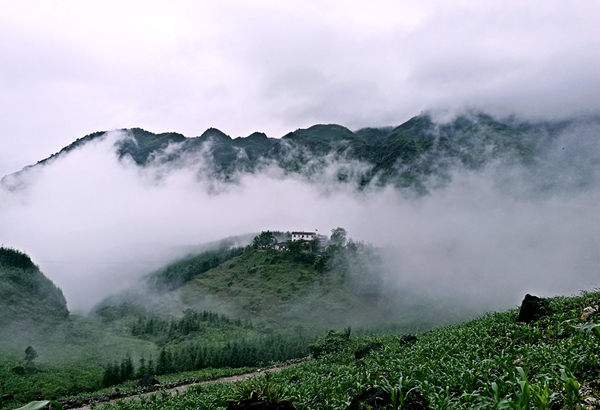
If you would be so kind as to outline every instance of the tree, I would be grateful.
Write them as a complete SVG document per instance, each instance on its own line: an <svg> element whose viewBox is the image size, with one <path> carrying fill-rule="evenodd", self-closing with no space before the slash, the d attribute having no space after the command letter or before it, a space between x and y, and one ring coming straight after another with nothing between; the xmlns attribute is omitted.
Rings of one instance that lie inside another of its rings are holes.
<svg viewBox="0 0 600 410"><path fill-rule="evenodd" d="M287 247L287 255L289 255L289 258L297 262L306 263L314 263L315 258L315 254L311 250L310 242L300 240L296 241L292 241L288 242Z"/></svg>
<svg viewBox="0 0 600 410"><path fill-rule="evenodd" d="M120 369L121 379L122 381L131 380L135 378L135 371L132 358L128 353L125 358L123 358L121 362Z"/></svg>
<svg viewBox="0 0 600 410"><path fill-rule="evenodd" d="M140 378L142 378L150 374L146 366L146 362L144 357L142 354L142 356L139 360L139 365L137 373L137 377Z"/></svg>
<svg viewBox="0 0 600 410"><path fill-rule="evenodd" d="M339 228L332 229L332 233L330 239L331 243L334 244L343 246L346 244L347 238L347 232L344 228L338 227Z"/></svg>
<svg viewBox="0 0 600 410"><path fill-rule="evenodd" d="M316 236L309 242L310 249L313 253L317 253L320 249L321 243L321 241L318 235L314 235Z"/></svg>
<svg viewBox="0 0 600 410"><path fill-rule="evenodd" d="M263 231L253 239L253 245L252 243L253 248L258 249L264 249L268 250L273 249L276 244L277 244L277 240L272 232L268 231Z"/></svg>
<svg viewBox="0 0 600 410"><path fill-rule="evenodd" d="M24 362L25 362L24 366L26 371L29 372L33 372L37 369L34 363L34 359L38 357L38 353L37 352L33 347L29 346L25 349L25 357Z"/></svg>

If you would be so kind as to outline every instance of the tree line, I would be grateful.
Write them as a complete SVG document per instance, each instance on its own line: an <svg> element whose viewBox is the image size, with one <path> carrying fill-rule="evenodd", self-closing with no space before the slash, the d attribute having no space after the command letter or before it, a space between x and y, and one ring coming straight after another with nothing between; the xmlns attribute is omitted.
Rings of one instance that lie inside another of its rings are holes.
<svg viewBox="0 0 600 410"><path fill-rule="evenodd" d="M18 250L1 246L0 249L0 266L15 268L25 269L36 268L35 264L33 263L28 255Z"/></svg>
<svg viewBox="0 0 600 410"><path fill-rule="evenodd" d="M183 318L170 320L154 316L149 317L145 316L139 316L135 322L129 324L131 334L136 337L145 336L167 336L169 340L196 332L202 329L207 325L214 327L222 327L230 325L246 329L252 329L254 325L248 320L232 319L224 315L209 311L197 312L191 309L185 309Z"/></svg>
<svg viewBox="0 0 600 410"><path fill-rule="evenodd" d="M140 357L137 367L129 353L119 361L108 363L105 367L102 384L106 387L127 381L152 376L211 368L224 368L258 367L275 362L280 362L291 359L304 357L308 355L308 345L314 341L313 337L301 334L294 335L272 335L251 339L244 339L217 344L192 343L169 348L163 347L160 351L156 360L152 357L148 358Z"/></svg>

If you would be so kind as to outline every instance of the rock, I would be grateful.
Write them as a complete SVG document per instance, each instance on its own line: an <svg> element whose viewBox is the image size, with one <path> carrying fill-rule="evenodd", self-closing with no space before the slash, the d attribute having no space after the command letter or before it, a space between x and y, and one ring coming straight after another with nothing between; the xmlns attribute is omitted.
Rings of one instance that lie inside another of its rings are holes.
<svg viewBox="0 0 600 410"><path fill-rule="evenodd" d="M140 387L144 387L153 386L161 383L153 377L155 376L149 375L145 375L138 380L138 386Z"/></svg>
<svg viewBox="0 0 600 410"><path fill-rule="evenodd" d="M357 360L359 360L365 357L373 351L377 351L382 349L383 347L382 343L373 342L366 345L360 347L356 349L354 353L356 361Z"/></svg>
<svg viewBox="0 0 600 410"><path fill-rule="evenodd" d="M290 401L272 402L257 398L251 398L253 399L244 400L240 402L230 402L228 406L227 405L227 410L295 410L295 408Z"/></svg>
<svg viewBox="0 0 600 410"><path fill-rule="evenodd" d="M527 323L531 323L548 314L548 301L539 297L527 294L522 302L517 320L517 322Z"/></svg>
<svg viewBox="0 0 600 410"><path fill-rule="evenodd" d="M593 314L597 313L597 309L596 309L592 307L585 307L581 316L581 320L587 321Z"/></svg>
<svg viewBox="0 0 600 410"><path fill-rule="evenodd" d="M373 387L368 387L352 400L350 404L345 410L355 410L378 409L382 409L391 404L392 402L389 393L382 389Z"/></svg>
<svg viewBox="0 0 600 410"><path fill-rule="evenodd" d="M372 387L368 387L352 400L346 410L371 410L392 408L392 398L388 392L380 388ZM408 393L406 398L401 408L405 410L429 410L431 409L422 394L416 390L411 389Z"/></svg>
<svg viewBox="0 0 600 410"><path fill-rule="evenodd" d="M417 336L413 334L404 334L401 338L401 344L409 344L417 342L418 340Z"/></svg>

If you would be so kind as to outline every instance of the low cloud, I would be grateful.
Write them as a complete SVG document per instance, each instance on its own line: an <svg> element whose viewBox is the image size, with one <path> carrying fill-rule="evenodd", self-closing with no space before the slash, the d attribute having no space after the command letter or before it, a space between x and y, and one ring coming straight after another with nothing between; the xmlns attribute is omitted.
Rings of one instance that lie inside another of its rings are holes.
<svg viewBox="0 0 600 410"><path fill-rule="evenodd" d="M85 311L103 298L134 284L137 278L188 252L191 246L231 236L267 230L318 230L323 233L341 225L354 237L384 249L387 285L484 311L516 306L526 292L544 295L567 294L596 287L600 253L600 216L596 210L600 199L598 161L600 150L596 128L572 128L547 148L546 160L531 168L495 163L478 172L456 169L449 184L424 196L411 195L390 186L357 191L354 184L335 182L338 168L360 174L366 165L329 158L327 170L314 179L285 174L275 166L266 164L260 173L237 175L234 183L217 182L207 176L211 167L203 154L187 157L174 168L156 159L155 164L141 169L127 158L119 160L114 151L114 143L125 135L115 131L44 166L31 168L22 175L27 187L18 191L0 190L0 241L28 253L46 275L62 288L72 311Z"/></svg>

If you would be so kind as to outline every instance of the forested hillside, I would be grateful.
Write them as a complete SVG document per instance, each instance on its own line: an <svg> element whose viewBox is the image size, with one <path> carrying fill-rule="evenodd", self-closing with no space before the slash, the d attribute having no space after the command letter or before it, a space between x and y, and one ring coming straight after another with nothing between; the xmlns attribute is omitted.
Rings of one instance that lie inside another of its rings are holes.
<svg viewBox="0 0 600 410"><path fill-rule="evenodd" d="M69 314L66 302L61 290L54 285L38 268L25 253L10 248L0 247L0 312L0 331L11 324L20 323L25 323L29 324L43 322L65 320Z"/></svg>
<svg viewBox="0 0 600 410"><path fill-rule="evenodd" d="M435 324L455 322L475 314L465 308L448 311L443 304L437 304L426 296L414 294L388 282L386 267L377 248L348 238L344 228L335 228L331 240L325 246L314 242L288 241L284 248L277 248L275 234L284 237L285 233L264 232L256 237L253 245L239 248L224 248L205 252L179 260L145 277L139 284L126 291L108 298L99 305L104 310L123 304L155 314L181 316L181 312L190 309L198 312L209 310L244 320L250 320L261 329L281 330L303 329L320 332L330 327L351 326L358 328L372 328L392 326L415 330L427 329ZM271 240L263 240L265 235L271 235Z"/></svg>

